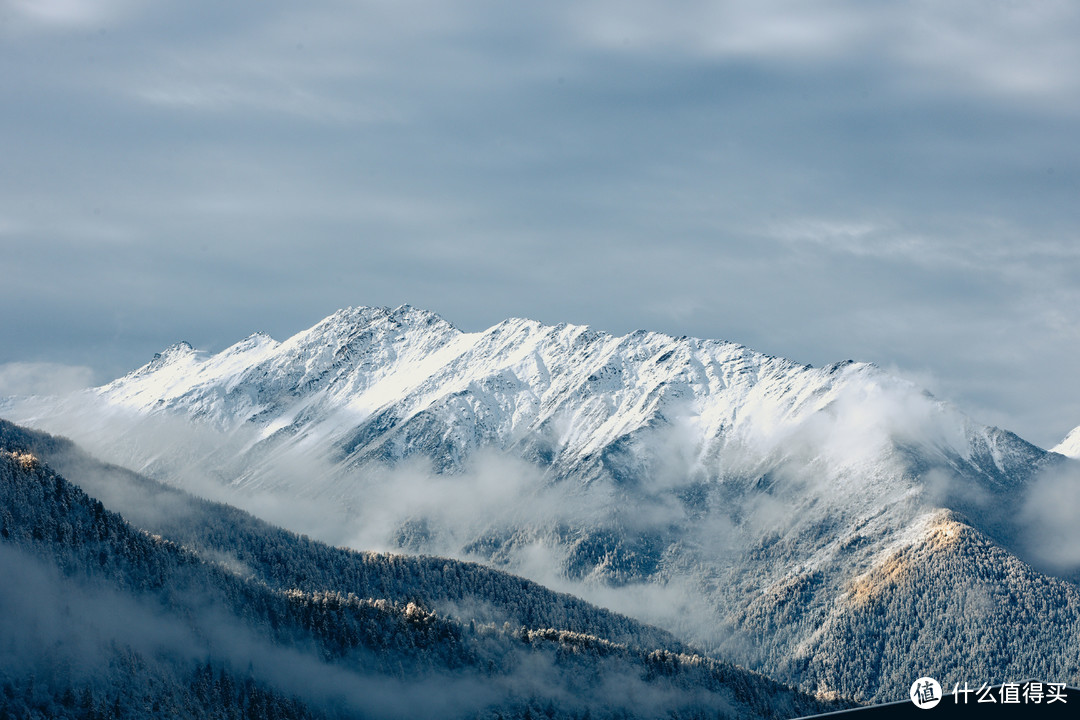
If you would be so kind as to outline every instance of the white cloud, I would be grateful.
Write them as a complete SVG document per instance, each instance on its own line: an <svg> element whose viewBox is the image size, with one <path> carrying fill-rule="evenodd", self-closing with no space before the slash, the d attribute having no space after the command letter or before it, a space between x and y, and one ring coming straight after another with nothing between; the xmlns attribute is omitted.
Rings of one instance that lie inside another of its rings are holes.
<svg viewBox="0 0 1080 720"><path fill-rule="evenodd" d="M804 216L775 221L765 227L762 235L796 247L813 248L867 258L902 261L934 268L964 268L982 271L997 270L1014 276L1035 274L1045 279L1043 268L1064 263L1080 263L1080 249L1071 237L1055 236L1032 237L1023 229L994 218L968 217L964 227L959 220L932 230L917 231L905 228L901 222L857 218L837 218Z"/></svg>
<svg viewBox="0 0 1080 720"><path fill-rule="evenodd" d="M1039 475L1029 488L1019 512L1020 522L1027 531L1027 549L1038 559L1055 571L1074 572L1080 567L1080 525L1076 522L1080 514L1080 462L1072 461L1045 471Z"/></svg>
<svg viewBox="0 0 1080 720"><path fill-rule="evenodd" d="M1075 91L1080 85L1080 50L1075 41L1080 10L1074 2L977 2L943 3L926 0L915 0L892 18L897 25L891 50L900 60L918 72L919 82L932 84L941 89L964 93L973 91L1013 97L1064 99L1061 94Z"/></svg>
<svg viewBox="0 0 1080 720"><path fill-rule="evenodd" d="M113 24L137 12L140 0L7 0L3 4L15 12L15 17L23 27L53 30L70 30L92 28Z"/></svg>
<svg viewBox="0 0 1080 720"><path fill-rule="evenodd" d="M13 362L0 364L0 397L16 395L58 395L89 387L94 383L95 377L94 371L88 367L45 362Z"/></svg>
<svg viewBox="0 0 1080 720"><path fill-rule="evenodd" d="M811 4L782 0L754 3L723 3L691 1L663 4L599 0L585 3L570 11L574 26L584 41L612 49L635 51L663 49L712 57L739 57L755 59L786 59L831 56L844 51L862 33L867 17L849 11L840 4L831 2Z"/></svg>
<svg viewBox="0 0 1080 720"><path fill-rule="evenodd" d="M720 60L746 60L782 63L846 62L888 71L882 80L898 83L908 91L1062 100L1079 86L1080 48L1074 40L1080 20L1080 9L1073 3L959 2L945 3L916 0L887 4L829 0L808 3L789 0L769 0L753 3L720 3L695 0L664 4L599 0L580 4L569 12L573 27L583 42L614 51L633 53L660 51Z"/></svg>

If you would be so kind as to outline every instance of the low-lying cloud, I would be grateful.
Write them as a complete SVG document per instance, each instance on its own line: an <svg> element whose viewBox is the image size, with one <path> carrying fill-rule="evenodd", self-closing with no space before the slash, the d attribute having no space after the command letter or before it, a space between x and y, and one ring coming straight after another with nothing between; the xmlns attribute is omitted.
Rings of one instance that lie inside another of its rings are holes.
<svg viewBox="0 0 1080 720"><path fill-rule="evenodd" d="M90 367L44 362L13 362L0 364L0 398L7 396L61 395L92 386L95 380L95 373Z"/></svg>
<svg viewBox="0 0 1080 720"><path fill-rule="evenodd" d="M1072 573L1080 569L1080 467L1080 461L1069 461L1043 471L1030 485L1019 511L1020 522L1026 531L1026 548L1036 558L1052 569L1064 573Z"/></svg>

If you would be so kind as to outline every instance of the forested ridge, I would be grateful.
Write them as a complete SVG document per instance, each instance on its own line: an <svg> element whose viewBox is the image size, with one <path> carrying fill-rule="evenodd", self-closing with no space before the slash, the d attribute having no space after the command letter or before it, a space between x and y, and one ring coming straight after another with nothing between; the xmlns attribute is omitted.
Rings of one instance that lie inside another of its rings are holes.
<svg viewBox="0 0 1080 720"><path fill-rule="evenodd" d="M67 477L79 477L81 488L108 501L110 506L137 526L167 538L207 559L218 561L273 588L322 592L355 593L407 603L413 601L448 610L458 606L488 621L537 628L553 627L594 635L611 640L680 651L686 648L669 633L592 605L570 595L554 592L532 581L473 563L430 557L365 552L333 547L272 525L232 506L199 498L120 467L95 461L66 439L23 429L0 419L0 447L17 448L41 457Z"/></svg>
<svg viewBox="0 0 1080 720"><path fill-rule="evenodd" d="M158 503L170 520L158 528L139 529L51 469L40 456L68 452L69 471L78 469L69 444L0 422L0 561L8 581L0 592L0 684L0 718L257 717L564 717L793 717L834 708L746 670L696 655L660 631L514 577L475 565L434 558L404 558L335 549L271 527L233 509L184 496L182 504ZM131 475L127 481L144 486L138 502L180 498L180 494Z"/></svg>
<svg viewBox="0 0 1080 720"><path fill-rule="evenodd" d="M965 523L962 516L943 510L936 528L926 542L899 550L878 567L848 588L846 613L831 616L815 638L815 644L789 660L790 674L821 678L842 694L870 696L910 683L910 678L931 675L950 688L956 683L991 684L1036 679L1080 685L1080 589L1075 584L1039 573L992 542L988 537ZM843 662L846 648L854 648L874 662ZM886 634L883 629L891 624L895 631Z"/></svg>

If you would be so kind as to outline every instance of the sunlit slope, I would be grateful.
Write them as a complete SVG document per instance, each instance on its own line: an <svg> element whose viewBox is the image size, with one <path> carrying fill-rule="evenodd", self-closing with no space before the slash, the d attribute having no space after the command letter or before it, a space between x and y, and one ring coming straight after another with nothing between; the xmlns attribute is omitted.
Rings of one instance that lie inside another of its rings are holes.
<svg viewBox="0 0 1080 720"><path fill-rule="evenodd" d="M1080 587L1034 570L948 510L925 517L907 544L901 544L863 572L828 594L828 603L812 603L818 586L829 581L823 572L810 570L764 587L755 600L737 603L735 624L758 639L754 650L768 658L760 664L787 678L802 678L804 686L861 698L902 700L912 678L929 675L951 688L956 683L1008 682L1034 677L1076 685L1080 675Z"/></svg>

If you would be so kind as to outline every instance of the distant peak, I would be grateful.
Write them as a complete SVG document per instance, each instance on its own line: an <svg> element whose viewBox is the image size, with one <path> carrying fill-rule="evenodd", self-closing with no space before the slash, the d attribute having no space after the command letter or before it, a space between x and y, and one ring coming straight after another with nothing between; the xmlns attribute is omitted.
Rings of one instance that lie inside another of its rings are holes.
<svg viewBox="0 0 1080 720"><path fill-rule="evenodd" d="M1080 425L1071 431L1061 443L1051 449L1054 452L1067 456L1080 459Z"/></svg>
<svg viewBox="0 0 1080 720"><path fill-rule="evenodd" d="M450 325L451 324L435 312L425 309L416 307L406 303L399 306L390 311L391 316L402 318L407 318L413 321L419 321L428 324L436 323Z"/></svg>
<svg viewBox="0 0 1080 720"><path fill-rule="evenodd" d="M246 352L261 347L277 345L277 341L268 334L264 332L259 331L253 333L224 351L225 354L241 352Z"/></svg>
<svg viewBox="0 0 1080 720"><path fill-rule="evenodd" d="M393 308L385 306L350 306L337 311L325 319L320 325L334 325L340 323L347 323L352 325L363 324L369 324L384 320L390 320L409 325L431 325L436 324L454 327L450 323L433 311L419 308L406 303Z"/></svg>
<svg viewBox="0 0 1080 720"><path fill-rule="evenodd" d="M193 347L188 341L181 341L168 347L162 351L154 355L153 360L166 359L191 354L195 352Z"/></svg>
<svg viewBox="0 0 1080 720"><path fill-rule="evenodd" d="M196 351L190 343L186 341L180 341L169 346L160 352L154 354L154 355L149 363L135 371L134 374L140 374L154 371L158 369L175 363L178 361L196 354Z"/></svg>
<svg viewBox="0 0 1080 720"><path fill-rule="evenodd" d="M493 326L498 329L526 327L533 329L544 327L543 323L532 319L521 317L509 317ZM552 327L557 330L567 327L564 322Z"/></svg>

